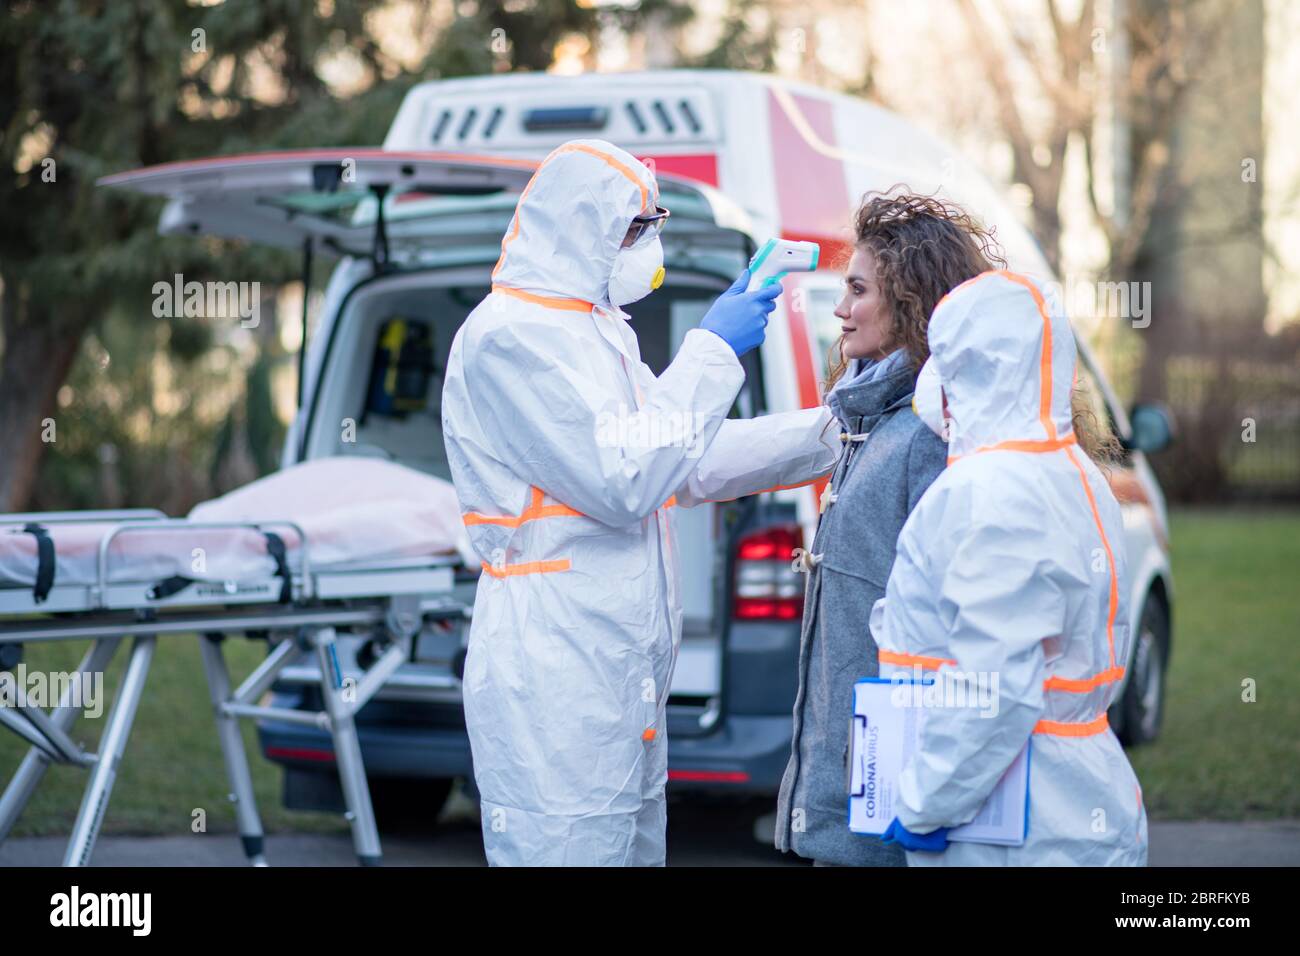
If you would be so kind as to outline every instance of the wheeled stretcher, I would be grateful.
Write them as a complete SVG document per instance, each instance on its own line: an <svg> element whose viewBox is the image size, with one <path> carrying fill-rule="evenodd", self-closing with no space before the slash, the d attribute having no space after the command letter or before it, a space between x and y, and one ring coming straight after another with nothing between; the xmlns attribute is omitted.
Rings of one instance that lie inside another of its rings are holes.
<svg viewBox="0 0 1300 956"><path fill-rule="evenodd" d="M54 703L39 707L12 681L10 706L0 706L0 723L31 745L0 799L0 842L7 835L53 762L85 768L89 777L62 862L74 866L88 863L146 682L156 642L161 635L198 639L243 849L252 864L265 865L263 833L238 720L263 718L315 725L331 735L356 853L362 864L378 864L381 851L355 723L356 714L414 654L414 643L426 624L468 617L469 609L453 597L454 569L461 557L453 550L349 560L339 548L330 549L330 563L316 563L308 533L295 521L171 519L154 510L42 513L0 516L0 671L13 668L25 643L91 640L91 646ZM128 660L93 753L73 740L72 727L83 707L85 683L102 671L129 640ZM315 711L264 705L263 700L284 669L314 662L323 708ZM268 639L270 653L238 687L233 687L223 651L224 638L235 634ZM342 668L337 647L344 633L367 635L374 662L362 672Z"/></svg>

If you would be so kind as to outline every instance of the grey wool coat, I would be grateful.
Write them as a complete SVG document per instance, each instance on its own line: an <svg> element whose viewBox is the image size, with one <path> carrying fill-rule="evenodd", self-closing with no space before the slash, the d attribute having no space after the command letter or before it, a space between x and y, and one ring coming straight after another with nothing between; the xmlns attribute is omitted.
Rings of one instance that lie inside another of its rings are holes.
<svg viewBox="0 0 1300 956"><path fill-rule="evenodd" d="M847 435L867 435L863 441L840 438L846 445L829 484L835 500L824 507L811 548L799 658L797 698L794 705L792 751L778 797L775 847L824 863L843 865L906 865L902 849L850 831L847 822L847 752L854 683L861 677L879 676L878 650L869 630L872 605L884 596L901 528L917 501L946 465L947 445L911 411L914 372L906 365L874 381L840 387L832 404Z"/></svg>

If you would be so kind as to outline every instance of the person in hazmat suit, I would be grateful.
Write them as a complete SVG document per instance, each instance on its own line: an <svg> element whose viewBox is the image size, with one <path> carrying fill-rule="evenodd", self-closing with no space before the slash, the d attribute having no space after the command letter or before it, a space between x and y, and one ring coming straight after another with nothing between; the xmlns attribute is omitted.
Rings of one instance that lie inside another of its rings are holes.
<svg viewBox="0 0 1300 956"><path fill-rule="evenodd" d="M903 528L885 597L873 608L871 627L880 648L881 676L934 679L935 705L925 709L918 746L897 783L900 808L885 837L906 847L909 865L1146 865L1147 825L1138 780L1107 720L1107 710L1122 679L1129 646L1123 523L1120 508L1102 473L1081 450L1071 414L1071 391L1076 378L1076 345L1069 322L1033 281L1015 273L990 270L958 286L936 306L927 332L932 356L919 378L915 404L919 416L949 440L949 466L925 492ZM947 841L947 830L970 821L1028 742L1030 778L1027 836L1021 847Z"/></svg>
<svg viewBox="0 0 1300 956"><path fill-rule="evenodd" d="M488 863L495 865L663 865L665 861L666 702L681 635L678 569L672 519L675 509L815 480L832 469L838 452L825 407L727 422L745 375L738 356L761 343L780 285L746 293L747 272L716 300L658 379L640 359L637 340L621 308L657 289L665 274L658 232L666 218L653 174L641 162L606 141L580 140L561 145L544 160L518 200L486 298L472 312L452 341L443 394L443 425L451 471L467 529L482 563L462 684Z"/></svg>

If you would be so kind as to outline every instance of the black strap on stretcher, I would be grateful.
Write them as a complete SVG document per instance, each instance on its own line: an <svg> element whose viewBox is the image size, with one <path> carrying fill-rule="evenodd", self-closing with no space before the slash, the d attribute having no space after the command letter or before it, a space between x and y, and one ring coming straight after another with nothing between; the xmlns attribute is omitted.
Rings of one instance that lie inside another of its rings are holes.
<svg viewBox="0 0 1300 956"><path fill-rule="evenodd" d="M146 596L151 600L160 600L179 592L192 583L194 579L179 575L174 575L160 581L148 590Z"/></svg>
<svg viewBox="0 0 1300 956"><path fill-rule="evenodd" d="M287 560L284 541L278 534L268 531L262 531L266 541L268 554L275 560L277 568L276 575L282 578L282 586L279 601L283 603L290 603L292 595L291 582L291 576Z"/></svg>
<svg viewBox="0 0 1300 956"><path fill-rule="evenodd" d="M55 574L55 549L53 541L44 527L36 523L27 523L22 532L32 534L37 542L38 566L33 591L34 602L39 604L45 601L53 585Z"/></svg>
<svg viewBox="0 0 1300 956"><path fill-rule="evenodd" d="M291 575L287 559L286 547L281 536L273 532L263 531L268 553L276 563L276 576L283 578L279 599L280 603L290 603L292 598ZM175 574L157 583L147 593L149 600L160 600L177 593L193 583L196 579Z"/></svg>

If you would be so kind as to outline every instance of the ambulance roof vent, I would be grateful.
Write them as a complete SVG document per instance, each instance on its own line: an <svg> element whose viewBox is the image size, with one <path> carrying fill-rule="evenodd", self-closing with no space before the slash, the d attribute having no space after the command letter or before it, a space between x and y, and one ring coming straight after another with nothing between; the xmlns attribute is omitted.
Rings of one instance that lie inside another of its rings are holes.
<svg viewBox="0 0 1300 956"><path fill-rule="evenodd" d="M681 99L677 105L680 113L692 133L696 134L700 133L702 129L702 125L691 104L688 99Z"/></svg>
<svg viewBox="0 0 1300 956"><path fill-rule="evenodd" d="M464 108L447 107L441 110L434 122L430 138L432 144L446 146L459 145L471 139L477 142L491 142L498 129L506 110L500 105L491 107L470 105Z"/></svg>
<svg viewBox="0 0 1300 956"><path fill-rule="evenodd" d="M647 136L676 138L685 137L696 138L706 133L705 111L700 100L690 97L659 96L626 100L624 104L624 113L632 129L640 136Z"/></svg>

